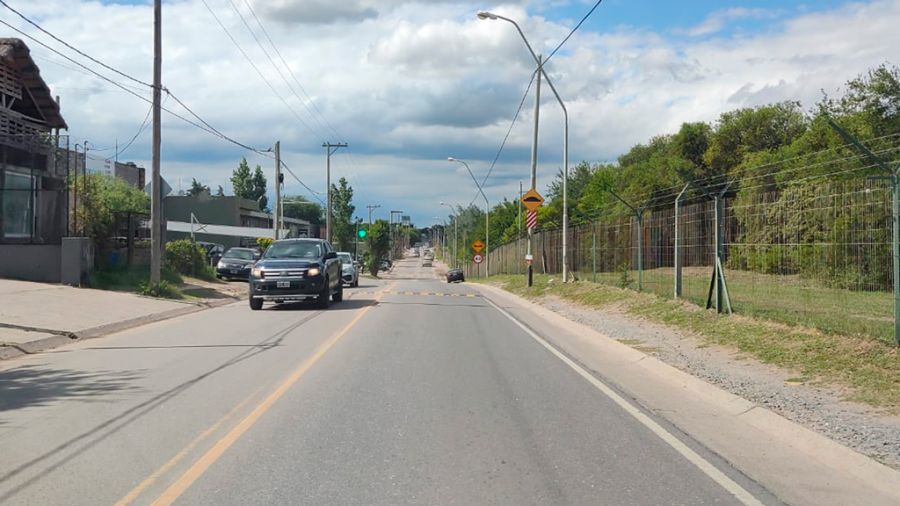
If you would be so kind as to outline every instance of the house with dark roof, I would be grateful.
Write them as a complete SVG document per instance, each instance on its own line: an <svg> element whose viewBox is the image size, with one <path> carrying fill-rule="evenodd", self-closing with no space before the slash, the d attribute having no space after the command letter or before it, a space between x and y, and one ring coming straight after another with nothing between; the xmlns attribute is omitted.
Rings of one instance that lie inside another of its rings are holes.
<svg viewBox="0 0 900 506"><path fill-rule="evenodd" d="M68 188L68 164L61 157L59 132L68 128L60 112L59 104L42 78L26 44L21 40L13 38L0 38L0 277L12 277L44 281L60 281L60 254L62 239L68 235L70 202ZM68 143L64 135L62 144Z"/></svg>

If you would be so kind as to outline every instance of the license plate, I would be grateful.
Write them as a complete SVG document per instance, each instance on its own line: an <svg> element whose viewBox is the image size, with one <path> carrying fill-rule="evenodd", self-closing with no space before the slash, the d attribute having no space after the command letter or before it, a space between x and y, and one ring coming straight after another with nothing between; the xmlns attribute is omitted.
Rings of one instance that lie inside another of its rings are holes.
<svg viewBox="0 0 900 506"><path fill-rule="evenodd" d="M232 269L229 271L233 274L237 274L239 271L236 269Z"/></svg>
<svg viewBox="0 0 900 506"><path fill-rule="evenodd" d="M290 281L277 281L277 288L290 288L291 284L290 285Z"/></svg>

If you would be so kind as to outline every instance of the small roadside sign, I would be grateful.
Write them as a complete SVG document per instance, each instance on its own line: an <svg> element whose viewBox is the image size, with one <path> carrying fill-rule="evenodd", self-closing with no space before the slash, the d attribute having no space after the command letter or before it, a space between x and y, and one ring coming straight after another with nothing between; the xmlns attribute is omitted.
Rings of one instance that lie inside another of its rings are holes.
<svg viewBox="0 0 900 506"><path fill-rule="evenodd" d="M473 250L477 253L479 253L484 250L485 246L484 242L480 240L475 240L471 245Z"/></svg>
<svg viewBox="0 0 900 506"><path fill-rule="evenodd" d="M521 201L528 211L535 211L544 203L544 199L536 190L532 188L522 197Z"/></svg>
<svg viewBox="0 0 900 506"><path fill-rule="evenodd" d="M537 224L537 211L527 211L526 223L527 229L531 230L535 228Z"/></svg>
<svg viewBox="0 0 900 506"><path fill-rule="evenodd" d="M477 254L473 256L473 262L477 264L479 264L483 262L484 258L481 254Z"/></svg>

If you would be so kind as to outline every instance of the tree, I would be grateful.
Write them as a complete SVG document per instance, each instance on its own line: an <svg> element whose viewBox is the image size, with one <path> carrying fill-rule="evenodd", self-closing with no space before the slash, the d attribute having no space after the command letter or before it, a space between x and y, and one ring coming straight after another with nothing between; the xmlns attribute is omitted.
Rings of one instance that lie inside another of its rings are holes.
<svg viewBox="0 0 900 506"><path fill-rule="evenodd" d="M313 203L306 198L301 196L294 196L292 197L284 197L283 202L283 212L285 217L295 218L307 221L313 225L319 225L323 224L324 210L319 204Z"/></svg>
<svg viewBox="0 0 900 506"><path fill-rule="evenodd" d="M234 195L238 197L252 199L252 175L248 164L246 158L243 157L239 165L233 172L231 179Z"/></svg>
<svg viewBox="0 0 900 506"><path fill-rule="evenodd" d="M387 258L390 247L390 226L388 222L384 220L378 220L369 227L366 239L369 247L370 257L368 268L371 275L377 277L378 269L382 259Z"/></svg>
<svg viewBox="0 0 900 506"><path fill-rule="evenodd" d="M116 232L117 218L123 213L146 213L149 209L150 201L148 196L139 189L132 186L121 179L101 174L87 174L85 183L78 183L89 190L85 193L80 192L76 216L85 236L93 238L99 250L103 250L112 245Z"/></svg>
<svg viewBox="0 0 900 506"><path fill-rule="evenodd" d="M268 208L268 200L266 195L267 187L267 181L262 171L261 167L258 164L255 168L251 182L252 184L252 195L250 198L259 202L260 209L267 210Z"/></svg>
<svg viewBox="0 0 900 506"><path fill-rule="evenodd" d="M266 210L268 201L266 196L267 186L267 181L259 164L251 174L246 158L242 158L238 168L234 170L231 179L233 190L235 196L255 201L259 203L260 209Z"/></svg>
<svg viewBox="0 0 900 506"><path fill-rule="evenodd" d="M332 185L332 224L333 230L331 233L339 250L349 250L354 243L355 237L355 226L352 221L355 207L352 203L353 189L345 178L341 177L337 185Z"/></svg>
<svg viewBox="0 0 900 506"><path fill-rule="evenodd" d="M210 188L198 181L193 177L190 189L185 193L189 196L197 196L210 193Z"/></svg>
<svg viewBox="0 0 900 506"><path fill-rule="evenodd" d="M220 197L225 196L224 188L220 185L218 185L216 193L216 196Z"/></svg>

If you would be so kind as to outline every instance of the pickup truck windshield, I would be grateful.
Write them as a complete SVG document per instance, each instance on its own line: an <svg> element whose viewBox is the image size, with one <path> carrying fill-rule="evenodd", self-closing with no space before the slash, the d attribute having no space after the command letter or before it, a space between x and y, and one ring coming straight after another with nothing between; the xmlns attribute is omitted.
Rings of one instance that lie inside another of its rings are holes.
<svg viewBox="0 0 900 506"><path fill-rule="evenodd" d="M319 243L310 242L285 242L283 243L276 243L269 247L264 256L265 259L317 259L321 256Z"/></svg>

